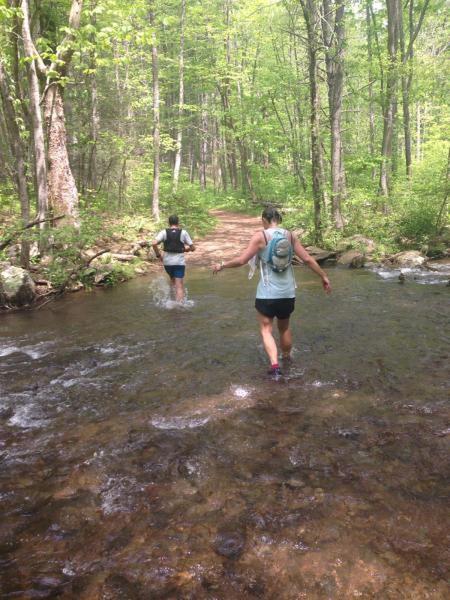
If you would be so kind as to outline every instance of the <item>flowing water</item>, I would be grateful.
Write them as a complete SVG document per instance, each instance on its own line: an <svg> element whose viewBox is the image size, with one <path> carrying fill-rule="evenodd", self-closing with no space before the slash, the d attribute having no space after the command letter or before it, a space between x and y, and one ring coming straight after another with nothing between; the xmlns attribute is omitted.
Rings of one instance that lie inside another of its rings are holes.
<svg viewBox="0 0 450 600"><path fill-rule="evenodd" d="M135 280L113 290L74 295L41 311L3 316L0 326L0 503L0 572L1 598L152 599L337 599L348 598L407 599L448 598L449 553L448 492L450 423L448 409L449 287L410 281L400 286L396 280L369 271L331 270L334 293L326 298L312 273L297 269L300 284L293 325L295 353L281 383L265 379L266 362L256 327L253 296L255 284L242 269L213 276L199 268L188 271L189 304L181 308L170 303L166 282L160 278Z"/></svg>

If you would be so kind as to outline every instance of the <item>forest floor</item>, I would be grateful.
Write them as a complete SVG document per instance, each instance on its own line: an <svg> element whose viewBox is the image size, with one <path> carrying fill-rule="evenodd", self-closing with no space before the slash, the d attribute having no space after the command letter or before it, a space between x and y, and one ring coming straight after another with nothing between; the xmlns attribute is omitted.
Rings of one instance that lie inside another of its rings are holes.
<svg viewBox="0 0 450 600"><path fill-rule="evenodd" d="M223 260L229 260L237 255L245 249L252 235L258 228L261 229L261 218L247 215L220 210L212 210L211 213L217 220L217 224L214 230L199 240L194 240L196 251L186 257L189 265L210 265Z"/></svg>

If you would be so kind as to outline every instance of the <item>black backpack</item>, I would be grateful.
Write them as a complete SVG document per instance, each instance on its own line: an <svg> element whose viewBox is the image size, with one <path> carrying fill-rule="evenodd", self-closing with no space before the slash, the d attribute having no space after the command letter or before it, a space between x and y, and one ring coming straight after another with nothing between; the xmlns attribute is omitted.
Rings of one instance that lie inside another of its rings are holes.
<svg viewBox="0 0 450 600"><path fill-rule="evenodd" d="M178 228L166 228L166 239L164 242L163 247L165 252L174 253L184 253L184 245L181 241L181 236L182 230Z"/></svg>

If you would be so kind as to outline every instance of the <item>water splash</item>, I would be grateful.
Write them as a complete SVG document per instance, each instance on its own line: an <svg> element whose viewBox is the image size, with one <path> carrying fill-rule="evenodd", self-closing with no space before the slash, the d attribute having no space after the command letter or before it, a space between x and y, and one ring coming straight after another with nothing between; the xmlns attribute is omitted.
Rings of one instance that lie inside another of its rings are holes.
<svg viewBox="0 0 450 600"><path fill-rule="evenodd" d="M156 428L165 430L170 429L191 429L205 425L209 420L208 416L200 417L202 416L194 417L174 416L172 417L162 417L154 418L150 421L152 425Z"/></svg>
<svg viewBox="0 0 450 600"><path fill-rule="evenodd" d="M45 356L51 353L50 347L55 344L52 342L40 342L36 344L27 345L23 346L11 345L6 344L0 346L0 358L7 357L13 354L19 353L25 355L31 359L36 360Z"/></svg>
<svg viewBox="0 0 450 600"><path fill-rule="evenodd" d="M192 308L195 304L193 300L188 299L188 291L185 287L185 299L181 302L175 300L173 290L167 278L163 276L159 276L153 280L149 287L149 290L152 297L153 304L159 308L170 310L184 308Z"/></svg>

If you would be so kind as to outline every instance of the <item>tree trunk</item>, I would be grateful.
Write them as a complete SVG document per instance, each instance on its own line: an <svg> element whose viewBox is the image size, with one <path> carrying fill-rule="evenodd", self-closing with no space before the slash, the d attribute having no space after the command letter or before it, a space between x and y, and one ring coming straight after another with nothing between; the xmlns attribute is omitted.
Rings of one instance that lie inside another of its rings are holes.
<svg viewBox="0 0 450 600"><path fill-rule="evenodd" d="M416 160L419 161L421 160L421 134L422 130L421 117L421 111L420 102L417 102L416 113Z"/></svg>
<svg viewBox="0 0 450 600"><path fill-rule="evenodd" d="M176 192L178 184L181 165L182 149L182 144L183 126L182 122L184 107L184 36L186 7L186 0L182 0L181 10L180 33L179 73L179 93L178 116L178 129L176 143L176 152L173 176L173 191Z"/></svg>
<svg viewBox="0 0 450 600"><path fill-rule="evenodd" d="M320 103L317 79L318 25L318 12L315 0L300 0L306 25L308 45L307 49L308 55L308 69L310 89L310 123L312 171L312 177L314 209L315 243L322 243L322 217L321 213L324 202L324 194L323 187L324 183L322 157L320 134Z"/></svg>
<svg viewBox="0 0 450 600"><path fill-rule="evenodd" d="M234 132L234 125L232 117L229 97L230 95L230 78L228 72L223 79L223 83L219 86L219 90L221 97L223 109L223 120L225 131L225 141L227 160L229 169L230 181L232 187L235 191L238 186L237 163L235 143ZM231 18L231 0L224 0L224 7L226 33L225 46L225 57L228 71L231 67L231 42L230 38Z"/></svg>
<svg viewBox="0 0 450 600"><path fill-rule="evenodd" d="M418 22L414 27L414 0L409 0L409 13L408 26L409 36L408 47L406 48L403 24L403 18L400 22L400 43L403 69L401 78L402 90L403 123L404 129L405 163L407 178L412 177L412 155L411 132L410 99L410 94L412 85L413 75L414 42L421 29L427 8L430 0L426 0L422 6ZM402 10L400 4L399 13L402 18Z"/></svg>
<svg viewBox="0 0 450 600"><path fill-rule="evenodd" d="M401 0L386 0L387 8L388 52L389 63L387 68L386 85L383 112L383 137L382 141L379 192L382 196L386 197L389 195L391 174L392 170L392 144L396 119L398 80L397 57L399 38L399 10L401 10ZM385 203L382 210L386 210Z"/></svg>
<svg viewBox="0 0 450 600"><path fill-rule="evenodd" d="M62 89L59 84L53 83L47 89L44 102L44 110L47 134L48 172L48 182L49 206L55 215L65 214L67 218L57 222L65 225L69 224L79 228L78 205L78 194L76 184L70 167L67 146L67 136L66 132Z"/></svg>
<svg viewBox="0 0 450 600"><path fill-rule="evenodd" d="M37 67L40 63L40 57L36 57L36 53L31 35L30 26L29 4L27 0L22 0L21 7L23 15L22 32L25 54L28 59L27 66L30 108L33 131L34 159L35 167L36 192L38 207L38 217L40 221L46 218L48 207L48 194L47 171L46 154L43 121L40 105L40 93ZM45 228L45 223L40 223L40 229ZM43 69L43 63L40 68Z"/></svg>
<svg viewBox="0 0 450 600"><path fill-rule="evenodd" d="M159 198L160 172L160 101L159 78L158 50L156 40L156 35L154 30L155 26L155 16L153 10L153 1L150 6L151 6L149 14L150 24L153 30L152 37L152 78L153 100L153 178L152 201L152 214L157 223L160 219Z"/></svg>
<svg viewBox="0 0 450 600"><path fill-rule="evenodd" d="M371 6L372 0L366 0L366 24L367 40L368 62L368 75L369 119L369 148L371 160L374 161L375 155L375 122L374 103L373 80L373 56L372 39ZM376 170L374 166L371 167L371 177L373 181L376 176Z"/></svg>
<svg viewBox="0 0 450 600"><path fill-rule="evenodd" d="M326 66L331 139L331 169L332 211L335 226L338 230L343 229L344 224L341 212L341 203L345 195L345 189L343 175L344 168L343 163L343 150L341 124L344 72L343 59L345 35L344 24L344 5L343 0L336 0L332 5L330 0L322 0L323 4L322 30L325 49L325 60Z"/></svg>
<svg viewBox="0 0 450 600"><path fill-rule="evenodd" d="M15 160L15 178L20 202L22 222L24 227L28 224L30 216L30 205L27 186L26 175L26 164L23 145L21 140L19 128L17 124L14 103L10 93L5 70L2 62L0 60L0 92L7 128L11 153ZM24 268L28 268L29 264L29 244L26 240L21 242L21 264Z"/></svg>
<svg viewBox="0 0 450 600"><path fill-rule="evenodd" d="M201 106L200 125L199 154L199 181L202 190L205 190L207 185L207 152L208 148L207 139L208 124L206 107L207 101L207 95L202 93L200 102Z"/></svg>
<svg viewBox="0 0 450 600"><path fill-rule="evenodd" d="M91 94L90 137L90 147L88 163L87 182L87 186L90 191L96 190L98 178L97 173L97 147L100 129L100 117L98 107L97 72L97 57L96 48L91 51L91 62L90 67L92 71L90 76L91 88ZM91 11L91 25L96 28L96 15ZM95 3L91 2L91 9L95 8ZM95 36L91 43L95 44Z"/></svg>

